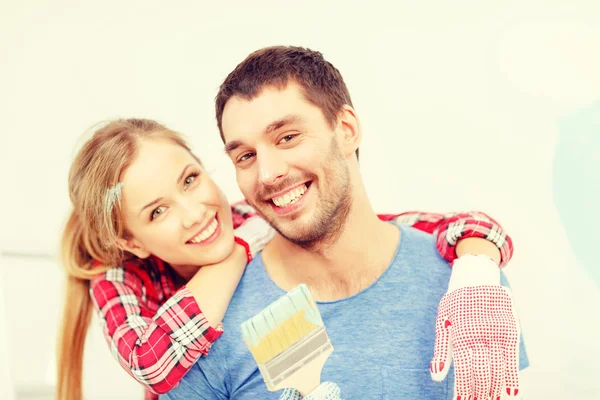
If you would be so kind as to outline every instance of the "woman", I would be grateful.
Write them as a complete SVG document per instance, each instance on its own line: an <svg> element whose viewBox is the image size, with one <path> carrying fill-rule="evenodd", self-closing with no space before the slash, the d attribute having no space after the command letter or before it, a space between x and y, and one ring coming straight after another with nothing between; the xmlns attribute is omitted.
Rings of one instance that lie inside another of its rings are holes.
<svg viewBox="0 0 600 400"><path fill-rule="evenodd" d="M199 159L193 155L180 135L151 120L128 119L110 122L96 132L77 154L70 171L69 188L73 209L62 238L62 255L68 277L58 364L58 399L81 399L82 358L86 333L93 308L98 313L107 342L122 367L148 389L147 398L169 391L202 355L207 355L212 344L223 332L221 321L247 262L272 238L273 232L244 202L230 207L224 195L205 172ZM495 222L483 215L459 214L446 217L437 214L406 213L381 216L385 220L396 218L428 232L438 231L438 247L448 262L457 257L457 239L470 236L486 238L484 227L492 228L497 246L472 237L462 241L458 253L483 252L502 264L510 258L513 245Z"/></svg>

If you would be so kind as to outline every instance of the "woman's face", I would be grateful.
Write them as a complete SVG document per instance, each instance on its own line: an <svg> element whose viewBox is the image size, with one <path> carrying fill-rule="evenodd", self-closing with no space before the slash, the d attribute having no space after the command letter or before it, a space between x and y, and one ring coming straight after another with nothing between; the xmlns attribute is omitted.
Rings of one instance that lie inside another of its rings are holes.
<svg viewBox="0 0 600 400"><path fill-rule="evenodd" d="M122 205L125 222L129 237L120 241L125 249L142 258L152 254L171 264L180 273L199 266L219 262L230 254L234 245L231 210L225 196L205 172L195 158L184 148L167 139L155 138L142 141L137 157L122 176Z"/></svg>

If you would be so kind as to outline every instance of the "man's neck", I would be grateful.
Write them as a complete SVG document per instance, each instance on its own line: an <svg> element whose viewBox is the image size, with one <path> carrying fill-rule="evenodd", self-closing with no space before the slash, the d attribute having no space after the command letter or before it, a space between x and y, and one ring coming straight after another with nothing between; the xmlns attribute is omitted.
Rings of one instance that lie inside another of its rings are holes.
<svg viewBox="0 0 600 400"><path fill-rule="evenodd" d="M368 203L357 205L355 201L346 222L335 243L324 245L317 249L309 250L299 247L278 234L264 249L263 258L267 272L277 285L287 291L301 283L307 284L316 300L331 301L351 296L359 292L377 280L393 259L399 240L399 229L391 224L380 221Z"/></svg>

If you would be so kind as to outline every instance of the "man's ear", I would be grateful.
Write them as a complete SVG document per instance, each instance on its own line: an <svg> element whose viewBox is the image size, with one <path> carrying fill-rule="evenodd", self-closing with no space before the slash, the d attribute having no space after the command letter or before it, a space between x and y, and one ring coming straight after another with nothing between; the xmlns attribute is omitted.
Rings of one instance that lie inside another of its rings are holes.
<svg viewBox="0 0 600 400"><path fill-rule="evenodd" d="M117 238L117 246L122 250L127 251L133 254L139 258L145 258L149 257L151 253L144 248L137 240L132 238L128 239L122 238Z"/></svg>
<svg viewBox="0 0 600 400"><path fill-rule="evenodd" d="M362 132L359 119L353 107L349 105L344 105L338 114L338 130L341 134L340 137L342 150L346 158L354 156L356 151L359 147L362 137Z"/></svg>

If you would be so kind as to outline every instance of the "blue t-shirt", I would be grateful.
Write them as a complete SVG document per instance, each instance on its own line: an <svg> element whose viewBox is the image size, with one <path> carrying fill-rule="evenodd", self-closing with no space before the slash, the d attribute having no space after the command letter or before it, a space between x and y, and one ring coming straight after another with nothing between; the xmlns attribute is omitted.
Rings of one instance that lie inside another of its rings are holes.
<svg viewBox="0 0 600 400"><path fill-rule="evenodd" d="M343 399L453 399L454 373L452 368L445 381L433 382L428 371L435 340L435 323L439 301L447 290L451 269L436 249L433 236L410 227L401 226L401 239L392 262L376 282L355 295L338 301L317 303L334 349L322 371L322 381L331 381L339 384ZM247 267L233 298L223 322L225 333L212 347L208 356L199 360L184 377L179 385L162 398L171 399L278 399L281 393L268 391L253 359L241 335L240 324L260 311L273 301L285 294L270 278L265 270L261 253ZM528 365L526 353L521 343L521 369Z"/></svg>

